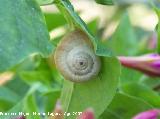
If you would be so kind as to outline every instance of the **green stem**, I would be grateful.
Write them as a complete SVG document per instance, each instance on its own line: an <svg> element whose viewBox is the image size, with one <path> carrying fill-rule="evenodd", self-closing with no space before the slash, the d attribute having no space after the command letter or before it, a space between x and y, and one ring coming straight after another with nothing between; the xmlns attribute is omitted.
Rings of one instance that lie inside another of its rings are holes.
<svg viewBox="0 0 160 119"><path fill-rule="evenodd" d="M158 24L157 35L158 33L157 40L157 50L159 55L160 53L160 23Z"/></svg>
<svg viewBox="0 0 160 119"><path fill-rule="evenodd" d="M75 29L75 24L74 26L73 19L69 16L71 15L67 12L69 11L66 11L66 9L62 4L58 3L56 5L60 12L62 13L66 20L69 26L70 31L71 30Z"/></svg>

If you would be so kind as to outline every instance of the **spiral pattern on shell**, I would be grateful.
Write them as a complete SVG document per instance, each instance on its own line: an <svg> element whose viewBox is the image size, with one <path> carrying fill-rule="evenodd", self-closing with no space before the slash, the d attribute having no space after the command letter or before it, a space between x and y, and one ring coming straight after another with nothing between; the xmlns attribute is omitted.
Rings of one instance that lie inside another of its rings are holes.
<svg viewBox="0 0 160 119"><path fill-rule="evenodd" d="M74 82L81 82L86 81L92 79L97 76L100 70L100 66L101 64L100 59L99 57L95 55L94 51L93 46L88 37L86 34L79 30L76 30L68 34L61 40L56 49L54 57L56 66L57 68L64 77L65 79L70 80Z"/></svg>

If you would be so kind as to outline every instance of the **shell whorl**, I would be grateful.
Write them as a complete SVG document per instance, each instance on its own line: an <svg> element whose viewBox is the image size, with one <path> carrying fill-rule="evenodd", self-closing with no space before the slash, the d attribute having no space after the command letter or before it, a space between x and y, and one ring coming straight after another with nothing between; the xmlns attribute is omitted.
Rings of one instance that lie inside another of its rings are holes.
<svg viewBox="0 0 160 119"><path fill-rule="evenodd" d="M70 80L74 82L81 82L86 81L93 78L97 76L99 72L101 63L100 64L100 59L99 57L95 55L92 44L86 34L79 30L76 30L68 34L61 40L56 49L54 57L56 66L57 68L64 77L65 79Z"/></svg>

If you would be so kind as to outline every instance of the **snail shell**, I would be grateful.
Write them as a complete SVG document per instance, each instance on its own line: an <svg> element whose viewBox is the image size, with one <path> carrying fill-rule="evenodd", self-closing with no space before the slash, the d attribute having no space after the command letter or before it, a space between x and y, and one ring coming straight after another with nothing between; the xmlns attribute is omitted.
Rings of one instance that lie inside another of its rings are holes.
<svg viewBox="0 0 160 119"><path fill-rule="evenodd" d="M55 63L57 68L64 77L65 79L70 80L74 82L81 82L86 81L90 79L92 79L97 76L100 70L100 66L101 64L100 59L99 57L95 55L94 51L93 46L88 37L85 33L79 30L76 30L68 34L61 40L56 49L54 59L55 59Z"/></svg>

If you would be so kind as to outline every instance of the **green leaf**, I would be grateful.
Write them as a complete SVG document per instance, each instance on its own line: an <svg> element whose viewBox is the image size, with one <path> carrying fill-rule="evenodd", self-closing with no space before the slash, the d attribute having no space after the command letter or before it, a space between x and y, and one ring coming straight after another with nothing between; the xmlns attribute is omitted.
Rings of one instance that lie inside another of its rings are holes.
<svg viewBox="0 0 160 119"><path fill-rule="evenodd" d="M38 109L34 95L29 95L26 97L25 98L24 103L25 101L24 106L24 111L27 113L29 113L29 115L26 115L27 119L31 119L35 118L38 119L42 119L39 117L41 116L36 113L39 113ZM34 111L36 114L37 115L33 115Z"/></svg>
<svg viewBox="0 0 160 119"><path fill-rule="evenodd" d="M110 48L118 55L131 55L135 54L138 48L138 44L136 36L134 32L131 24L130 21L129 17L127 13L124 13L116 30L114 34L113 33L113 37L109 43L108 46Z"/></svg>
<svg viewBox="0 0 160 119"><path fill-rule="evenodd" d="M16 64L20 63L23 60L29 56L33 54L38 53L46 57L52 52L53 48L53 47L49 41L49 36L45 23L44 17L39 7L35 1L33 0L17 0L16 2L11 0L0 0L0 16L1 14L0 21L0 28L1 26L0 33L0 71L3 71L8 69Z"/></svg>
<svg viewBox="0 0 160 119"><path fill-rule="evenodd" d="M106 46L102 48L102 50L100 50L101 48L101 46L98 46L102 43L99 43L100 41L92 35L92 34L85 23L78 15L74 10L73 6L72 5L69 1L70 0L55 0L56 5L58 9L59 9L66 19L70 25L71 28L69 29L73 30L74 28L78 28L84 31L88 36L92 42L93 43L96 54L100 56L112 56L112 54L110 50L106 48ZM103 52L104 50L105 47L105 52Z"/></svg>
<svg viewBox="0 0 160 119"><path fill-rule="evenodd" d="M145 102L139 99L120 93L117 93L115 97L114 98L111 103L105 111L101 116L100 119L130 119L138 113L141 112L145 111L149 109L152 109L152 106L151 106Z"/></svg>
<svg viewBox="0 0 160 119"><path fill-rule="evenodd" d="M11 102L12 101L2 100L0 98L0 111L2 112L6 111L12 107L12 105L13 107L15 103Z"/></svg>
<svg viewBox="0 0 160 119"><path fill-rule="evenodd" d="M23 99L24 96L28 89L28 86L18 78L16 77L6 83L4 84L6 85L1 86L0 89L0 111L4 111L3 112L8 110L13 107L16 103Z"/></svg>
<svg viewBox="0 0 160 119"><path fill-rule="evenodd" d="M37 84L41 85L40 88L37 89L38 91L42 93L47 92L50 90L57 89L61 88L60 87L55 81L52 77L53 76L49 73L51 72L45 71L41 71L41 70L39 71L21 72L20 76L22 79L23 80L28 84L31 86Z"/></svg>
<svg viewBox="0 0 160 119"><path fill-rule="evenodd" d="M19 102L5 113L12 114L10 113L14 113L17 115L2 115L1 114L0 119L13 119L19 116L19 112L22 112L23 108L23 104L21 100L20 102Z"/></svg>
<svg viewBox="0 0 160 119"><path fill-rule="evenodd" d="M39 5L47 5L53 3L54 0L35 0L37 1Z"/></svg>
<svg viewBox="0 0 160 119"><path fill-rule="evenodd" d="M159 88L160 82L160 77L154 78L156 77L150 77L146 76L146 78L145 76L141 82L143 84L149 88L155 90L160 90L160 86Z"/></svg>
<svg viewBox="0 0 160 119"><path fill-rule="evenodd" d="M132 83L128 84L127 84L123 86L122 85L122 90L123 92L128 94L129 95L134 96L138 98L142 99L147 102L153 106L157 108L160 108L160 102L159 104L160 100L160 95L159 97L158 93L155 92L150 89L144 85L140 84Z"/></svg>
<svg viewBox="0 0 160 119"><path fill-rule="evenodd" d="M21 79L25 82L31 86L36 84L37 83L41 85L41 88L38 89L38 91L43 92L43 93L47 91L48 93L48 90L56 89L60 89L60 88L62 84L59 82L58 81L60 80L57 73L57 70L53 70L55 69L54 65L52 63L54 61L51 61L51 63L52 64L49 64L50 61L48 59L42 58L41 59L41 60L36 68L29 71L19 71L18 73ZM52 65L53 65L54 68L52 68L48 65Z"/></svg>
<svg viewBox="0 0 160 119"><path fill-rule="evenodd" d="M127 5L140 4L144 4L148 5L149 2L147 1L152 1L155 5L160 7L160 1L158 0L113 0L115 5L123 5L121 6Z"/></svg>
<svg viewBox="0 0 160 119"><path fill-rule="evenodd" d="M50 31L56 28L57 27L59 27L66 24L66 21L62 15L63 14L57 13L45 13L44 16L45 14L46 23L49 31Z"/></svg>
<svg viewBox="0 0 160 119"><path fill-rule="evenodd" d="M104 57L108 56L106 57L110 56L113 56L113 52L108 48L106 46L103 42L98 41L97 43L96 54L99 56L106 56Z"/></svg>
<svg viewBox="0 0 160 119"><path fill-rule="evenodd" d="M22 101L23 101L23 112L25 113L29 113L29 115L24 115L28 118L26 119L31 119L36 118L37 119L41 119L39 113L38 115L39 110L38 112L38 107L36 103L35 95L33 94L42 86L40 84L36 83L36 84L31 86L30 90L28 91L26 95ZM33 112L37 112L36 115L33 115Z"/></svg>
<svg viewBox="0 0 160 119"><path fill-rule="evenodd" d="M57 5L56 3L57 8L61 11L61 12L67 20L68 22L69 23L78 27L85 31L90 38L91 36L91 40L93 41L94 44L96 42L94 41L95 39L88 29L87 25L85 23L74 10L73 6L72 5L69 1L70 0L56 0Z"/></svg>
<svg viewBox="0 0 160 119"><path fill-rule="evenodd" d="M20 98L16 93L9 89L5 87L0 86L0 111L5 111L9 109L15 104L17 103L15 102L18 102Z"/></svg>
<svg viewBox="0 0 160 119"><path fill-rule="evenodd" d="M91 33L96 34L98 29L98 21L99 21L97 17L96 19L94 19L87 24L88 28L91 32Z"/></svg>
<svg viewBox="0 0 160 119"><path fill-rule="evenodd" d="M144 75L140 72L136 70L130 69L126 67L121 67L121 73L120 80L120 84L123 85L126 83L129 83L133 82L131 83L138 82L139 82L141 77Z"/></svg>
<svg viewBox="0 0 160 119"><path fill-rule="evenodd" d="M15 102L18 104L15 104L12 108L8 109L7 113L9 114L0 116L0 119L8 119L15 118L20 116L19 113L21 113L21 112L25 114L28 113L30 114L28 115L24 115L27 116L27 119L34 119L32 118L36 117L36 119L40 119L41 118L37 115L33 115L35 116L31 115L34 113L32 112L38 112L37 106L35 101L34 94L37 89L41 87L40 86L39 84L34 84L36 85L32 85L32 86L22 100L16 100L17 99L16 98L13 94L9 96L10 100L15 100L17 101ZM11 113L16 113L15 115L11 115ZM9 94L8 92L4 92L4 93Z"/></svg>
<svg viewBox="0 0 160 119"><path fill-rule="evenodd" d="M9 89L5 87L0 86L0 99L3 100L14 102L17 102L19 100L19 96L15 93L13 92ZM11 97L12 97L12 98L11 99ZM14 97L14 98L13 99L13 97Z"/></svg>
<svg viewBox="0 0 160 119"><path fill-rule="evenodd" d="M29 88L29 86L22 80L18 77L16 75L16 77L6 83L4 86L13 92L17 95L18 95L18 98L19 96L21 100L25 95Z"/></svg>
<svg viewBox="0 0 160 119"><path fill-rule="evenodd" d="M112 57L113 58L102 58L102 68L100 73L97 78L91 80L84 83L75 83L65 80L64 83L63 89L62 91L61 100L64 111L69 112L81 112L90 107L94 109L96 118L98 118L106 108L108 106L116 92L118 81L120 74L120 65L117 59ZM75 117L73 114L72 116L66 117L68 119L75 119Z"/></svg>
<svg viewBox="0 0 160 119"><path fill-rule="evenodd" d="M49 91L46 93L45 93L42 95L44 99L43 101L44 101L45 108L45 112L48 113L48 112L52 112L55 107L55 105L60 96L60 90L56 90L58 91Z"/></svg>
<svg viewBox="0 0 160 119"><path fill-rule="evenodd" d="M20 73L21 78L27 82L27 83L31 85L32 84L36 83L37 82L41 82L43 84L50 86L50 84L52 76L50 72L45 70L41 70L39 71L24 71Z"/></svg>
<svg viewBox="0 0 160 119"><path fill-rule="evenodd" d="M113 3L114 5L113 0L95 0L97 3L105 5L113 5Z"/></svg>

